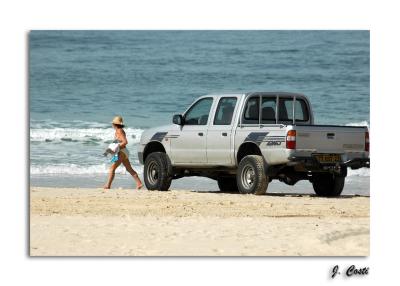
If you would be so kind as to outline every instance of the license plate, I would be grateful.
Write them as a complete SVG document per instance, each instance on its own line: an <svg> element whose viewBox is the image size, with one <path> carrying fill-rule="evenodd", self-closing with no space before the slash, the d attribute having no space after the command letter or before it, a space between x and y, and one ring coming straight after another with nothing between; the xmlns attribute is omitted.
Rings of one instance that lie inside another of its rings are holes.
<svg viewBox="0 0 400 286"><path fill-rule="evenodd" d="M334 163L341 162L341 155L337 154L317 154L315 156L320 163Z"/></svg>

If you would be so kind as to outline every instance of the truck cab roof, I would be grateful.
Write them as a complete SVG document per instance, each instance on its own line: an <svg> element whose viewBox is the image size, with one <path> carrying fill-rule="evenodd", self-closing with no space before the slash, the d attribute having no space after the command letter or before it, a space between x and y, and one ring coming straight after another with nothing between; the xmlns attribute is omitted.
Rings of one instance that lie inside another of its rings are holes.
<svg viewBox="0 0 400 286"><path fill-rule="evenodd" d="M298 93L286 92L276 91L273 91L269 92L247 92L241 93L237 92L229 93L214 93L205 95L200 97L200 98L205 97L210 97L210 96L214 97L218 97L237 96L250 96L254 95L271 96L281 96L294 97L298 97L307 98L304 94Z"/></svg>

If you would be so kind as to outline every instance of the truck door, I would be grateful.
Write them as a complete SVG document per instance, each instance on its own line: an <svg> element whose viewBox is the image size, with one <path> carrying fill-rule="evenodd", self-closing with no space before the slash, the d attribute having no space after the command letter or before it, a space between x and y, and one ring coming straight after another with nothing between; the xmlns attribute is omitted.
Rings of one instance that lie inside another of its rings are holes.
<svg viewBox="0 0 400 286"><path fill-rule="evenodd" d="M213 121L209 125L207 136L207 162L212 164L224 166L231 166L234 162L233 153L232 120L236 109L237 97L221 97L218 103Z"/></svg>
<svg viewBox="0 0 400 286"><path fill-rule="evenodd" d="M182 164L183 163L190 164L207 163L206 149L207 131L210 111L213 101L213 97L206 97L200 99L190 107L190 109L184 114L184 125L183 125L175 138L171 139L171 158L174 163Z"/></svg>

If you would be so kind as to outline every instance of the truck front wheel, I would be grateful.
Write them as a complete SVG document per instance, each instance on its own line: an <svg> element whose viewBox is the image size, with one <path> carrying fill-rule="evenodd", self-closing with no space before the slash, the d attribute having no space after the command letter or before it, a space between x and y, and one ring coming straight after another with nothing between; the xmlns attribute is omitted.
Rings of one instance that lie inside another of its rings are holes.
<svg viewBox="0 0 400 286"><path fill-rule="evenodd" d="M230 193L237 193L239 192L238 187L236 180L237 179L233 176L231 177L225 177L219 178L217 179L218 185L219 188L221 192Z"/></svg>
<svg viewBox="0 0 400 286"><path fill-rule="evenodd" d="M265 194L268 186L269 181L265 173L265 169L263 157L258 155L247 155L240 161L236 178L238 187L240 193L245 194L253 194L260 195Z"/></svg>
<svg viewBox="0 0 400 286"><path fill-rule="evenodd" d="M315 193L319 196L330 197L339 196L341 193L344 187L345 180L345 176L340 176L329 173L323 173L319 174L313 174L312 178L312 182Z"/></svg>
<svg viewBox="0 0 400 286"><path fill-rule="evenodd" d="M171 172L172 167L170 161L168 157L165 153L161 152L155 152L148 155L145 161L144 168L144 178L145 184L148 190L152 190L167 191L171 184L172 179Z"/></svg>

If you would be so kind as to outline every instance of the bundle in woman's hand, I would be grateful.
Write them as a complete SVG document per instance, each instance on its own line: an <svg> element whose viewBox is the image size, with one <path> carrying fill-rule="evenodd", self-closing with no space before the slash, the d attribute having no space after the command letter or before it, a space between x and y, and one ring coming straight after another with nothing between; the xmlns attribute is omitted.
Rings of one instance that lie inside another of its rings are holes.
<svg viewBox="0 0 400 286"><path fill-rule="evenodd" d="M118 143L112 143L108 145L108 147L103 154L105 156L107 156L109 154L114 155L114 156L118 154L120 148Z"/></svg>

